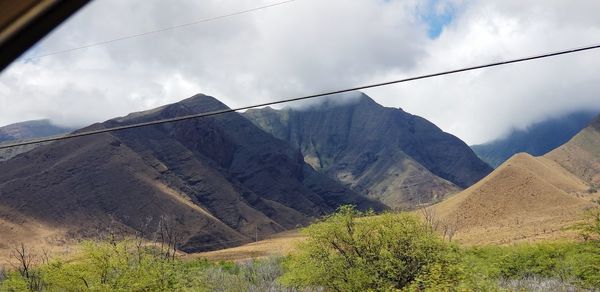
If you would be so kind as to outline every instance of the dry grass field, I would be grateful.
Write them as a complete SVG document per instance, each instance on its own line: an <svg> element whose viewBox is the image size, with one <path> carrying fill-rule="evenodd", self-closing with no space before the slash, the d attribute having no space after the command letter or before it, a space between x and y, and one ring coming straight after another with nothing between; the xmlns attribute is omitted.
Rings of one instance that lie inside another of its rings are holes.
<svg viewBox="0 0 600 292"><path fill-rule="evenodd" d="M40 223L20 218L11 218L10 221L5 218L0 218L0 267L6 267L11 266L13 259L11 255L20 244L24 244L28 251L32 252L41 257L45 255L51 257L64 255L70 253L76 244L65 239L65 233L61 230L56 228L52 228Z"/></svg>
<svg viewBox="0 0 600 292"><path fill-rule="evenodd" d="M185 257L190 258L197 258L201 257L213 261L241 261L256 258L262 258L272 256L277 256L286 255L293 251L298 243L306 238L299 230L292 230L273 235L271 238L256 242L236 247L221 250L192 254Z"/></svg>

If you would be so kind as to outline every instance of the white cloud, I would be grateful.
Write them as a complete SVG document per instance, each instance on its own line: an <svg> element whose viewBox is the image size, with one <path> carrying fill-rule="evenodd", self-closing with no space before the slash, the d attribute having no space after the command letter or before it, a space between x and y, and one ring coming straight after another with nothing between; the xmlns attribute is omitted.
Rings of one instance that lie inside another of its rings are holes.
<svg viewBox="0 0 600 292"><path fill-rule="evenodd" d="M558 116L581 109L592 109L600 111L600 80L597 68L600 68L600 51L591 51L576 54L448 76L369 91L372 95L382 97L378 100L385 104L403 105L404 110L422 115L448 131L471 143L480 143L504 135L512 128L524 128L534 122L553 116ZM424 70L433 71L444 70L504 60L600 42L600 19L591 12L600 9L599 1L471 1L465 5L439 38L427 45L427 57L421 59L416 69L401 74L420 74ZM391 78L397 74L389 74L387 78Z"/></svg>
<svg viewBox="0 0 600 292"><path fill-rule="evenodd" d="M427 1L337 0L299 0L291 3L251 13L73 52L45 57L29 62L17 62L0 75L0 125L35 118L50 118L62 124L81 125L179 100L199 92L213 95L234 107L417 74L493 61L599 41L600 23L594 12L600 8L598 1L479 1L457 0L439 1L433 5ZM598 51L415 82L368 91L371 96L386 106L401 107L407 111L423 116L471 143L481 142L505 133L512 127L523 127L543 118L583 108L600 107L598 73L600 60ZM229 1L138 1L96 0L39 44L30 54L50 52L265 5L274 2L257 0ZM421 16L425 8L455 12L453 20L436 39L428 39L428 25Z"/></svg>

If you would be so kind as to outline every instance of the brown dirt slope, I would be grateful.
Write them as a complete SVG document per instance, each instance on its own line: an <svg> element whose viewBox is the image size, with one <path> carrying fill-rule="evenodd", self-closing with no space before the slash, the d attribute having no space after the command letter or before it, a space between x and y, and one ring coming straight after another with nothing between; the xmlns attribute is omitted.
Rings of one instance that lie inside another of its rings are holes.
<svg viewBox="0 0 600 292"><path fill-rule="evenodd" d="M59 254L69 249L71 244L63 240L65 232L61 229L52 227L45 224L22 215L14 211L0 206L0 267L7 265L11 260L11 252L21 243L26 243L27 247L39 253L45 251L51 254Z"/></svg>
<svg viewBox="0 0 600 292"><path fill-rule="evenodd" d="M243 261L251 259L262 258L272 256L283 256L287 255L295 250L300 242L304 241L307 237L298 230L290 230L272 236L266 239L236 247L219 250L200 253L191 254L185 257L189 259L198 258L205 258L212 261Z"/></svg>
<svg viewBox="0 0 600 292"><path fill-rule="evenodd" d="M598 116L590 125L575 136L567 143L544 156L555 161L563 167L583 180L597 188L600 184L600 116Z"/></svg>
<svg viewBox="0 0 600 292"><path fill-rule="evenodd" d="M553 238L573 236L569 231L565 231L564 227L570 226L579 220L584 210L594 205L589 201L591 197L585 195L589 186L583 181L563 168L557 163L545 157L533 157L528 154L521 153L514 156L485 178L473 186L441 203L437 204L434 209L442 222L457 227L458 231L455 238L464 243L506 243L515 241L548 238Z"/></svg>

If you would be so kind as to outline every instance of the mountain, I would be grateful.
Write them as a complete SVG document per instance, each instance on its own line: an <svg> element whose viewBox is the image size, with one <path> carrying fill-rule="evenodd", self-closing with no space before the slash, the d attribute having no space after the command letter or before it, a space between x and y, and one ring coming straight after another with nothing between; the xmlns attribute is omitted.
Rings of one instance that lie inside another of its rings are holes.
<svg viewBox="0 0 600 292"><path fill-rule="evenodd" d="M475 244L488 242L507 243L521 240L559 238L577 235L568 228L581 220L585 210L598 205L592 202L600 197L600 193L594 191L600 180L600 116L565 144L543 156L534 157L526 153L519 153L510 158L489 175L468 189L434 206L435 212L443 223L458 230L457 238L462 241Z"/></svg>
<svg viewBox="0 0 600 292"><path fill-rule="evenodd" d="M446 195L460 190L473 184L490 172L491 168L479 159L468 146L459 139L443 131L425 119L405 112L400 109L382 107L365 94L361 94L352 97L337 95L327 99L323 103L303 109L287 109L277 110L269 108L248 110L243 114L256 125L280 139L286 141L302 152L305 161L318 171L371 198L377 199L394 208L410 208L422 203L427 203L441 199Z"/></svg>
<svg viewBox="0 0 600 292"><path fill-rule="evenodd" d="M495 168L512 156L517 153L523 152L528 153L534 156L539 156L543 155L565 143L581 130L586 127L595 116L594 112L580 111L562 117L549 119L532 125L524 130L513 130L508 136L483 144L470 146L480 158L490 165Z"/></svg>
<svg viewBox="0 0 600 292"><path fill-rule="evenodd" d="M44 136L48 136L66 133L73 130L69 128L57 126L52 124L50 120L45 119L43 120L35 120L17 123L5 126L0 128L0 142L15 140L27 139L39 137Z"/></svg>
<svg viewBox="0 0 600 292"><path fill-rule="evenodd" d="M591 185L594 188L598 189L600 186L600 115L598 115L588 126L576 135L567 143L545 155L560 164L560 165Z"/></svg>
<svg viewBox="0 0 600 292"><path fill-rule="evenodd" d="M50 143L0 163L0 219L27 223L41 227L34 230L53 230L53 238L81 238L93 236L95 231L111 227L129 233L142 231L149 224L154 231L162 218L168 217L183 235L181 249L188 252L207 250L236 245L304 224L333 211L341 204L353 204L363 209L382 210L386 206L361 196L315 171L303 161L302 155L288 144L265 133L239 114L229 113L221 115L77 138ZM197 95L177 103L92 125L79 131L98 129L228 108L216 99L203 95ZM33 239L43 235L31 233Z"/></svg>
<svg viewBox="0 0 600 292"><path fill-rule="evenodd" d="M32 120L13 124L2 127L0 127L0 143L5 142L48 136L63 134L75 130L69 128L53 125L50 120ZM6 149L0 149L0 161L6 160L15 156L21 153L26 152L38 146L39 145L32 145L22 146Z"/></svg>

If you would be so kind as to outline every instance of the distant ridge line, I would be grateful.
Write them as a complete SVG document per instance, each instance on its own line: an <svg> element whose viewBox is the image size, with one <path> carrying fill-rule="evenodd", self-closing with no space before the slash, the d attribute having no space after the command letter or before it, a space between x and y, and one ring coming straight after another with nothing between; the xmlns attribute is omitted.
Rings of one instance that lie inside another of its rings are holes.
<svg viewBox="0 0 600 292"><path fill-rule="evenodd" d="M423 79L481 69L491 67L534 60L579 52L596 49L600 49L600 44L595 44L587 46L540 54L532 56L474 66L422 75L389 81L330 91L299 97L269 102L230 109L226 109L208 112L152 121L96 130L70 134L40 138L5 144L0 144L0 150L14 147L69 139L99 134L108 132L112 132L148 126L181 121L217 115L255 108L309 99L372 88L413 81Z"/></svg>

